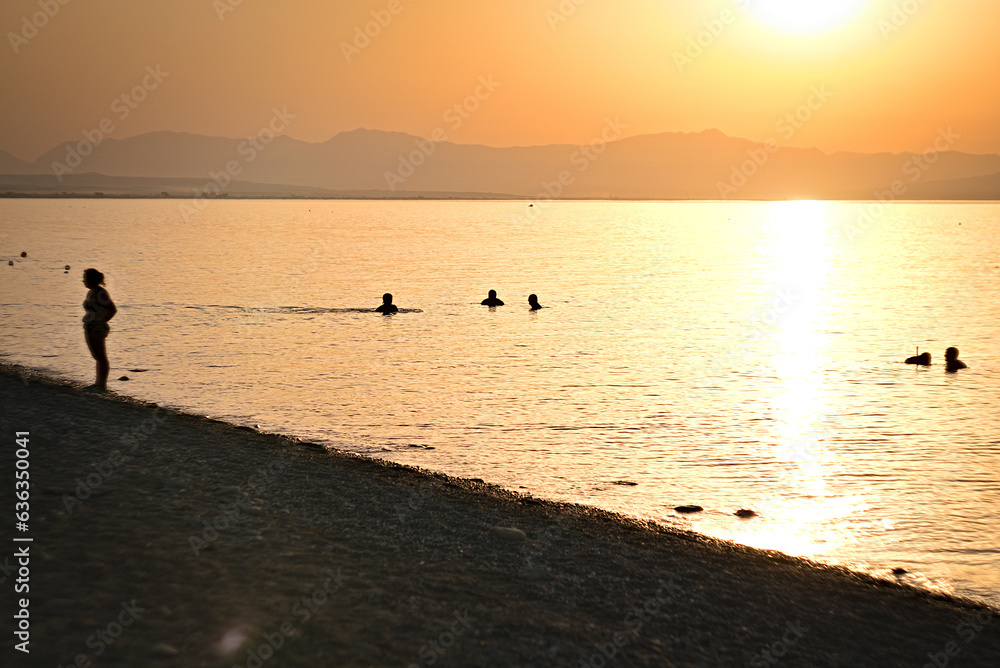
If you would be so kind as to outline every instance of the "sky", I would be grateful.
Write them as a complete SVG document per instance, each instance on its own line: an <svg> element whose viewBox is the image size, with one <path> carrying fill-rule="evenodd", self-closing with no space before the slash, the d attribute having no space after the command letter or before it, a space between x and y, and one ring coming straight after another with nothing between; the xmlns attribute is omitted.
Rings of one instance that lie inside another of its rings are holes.
<svg viewBox="0 0 1000 668"><path fill-rule="evenodd" d="M5 39L0 48L0 148L29 161L62 142L100 133L116 139L161 130L232 137L255 136L280 111L288 116L286 135L318 143L340 132L363 127L497 146L590 142L614 118L624 127L624 136L717 129L729 135L827 151L922 152L947 128L959 137L954 149L972 153L1000 153L1000 2L993 0L508 0L501 2L459 0L4 0L0 23Z"/></svg>

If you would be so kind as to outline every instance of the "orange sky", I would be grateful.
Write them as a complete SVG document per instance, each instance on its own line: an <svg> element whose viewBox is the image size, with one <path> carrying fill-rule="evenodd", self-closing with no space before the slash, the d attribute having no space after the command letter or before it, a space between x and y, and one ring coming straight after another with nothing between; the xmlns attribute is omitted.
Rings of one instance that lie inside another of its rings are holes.
<svg viewBox="0 0 1000 668"><path fill-rule="evenodd" d="M121 138L159 129L236 137L257 133L280 107L295 115L286 133L301 140L322 141L343 130L366 127L430 136L439 127L452 142L508 145L591 141L611 116L627 125L626 135L717 128L730 135L832 151L922 151L931 145L939 128L951 127L960 137L955 150L1000 154L1000 2L993 0L859 0L860 10L848 23L804 34L776 27L783 0L341 0L130 0L4 0L0 76L3 83L0 148L26 160L109 119L112 137ZM373 11L387 23L365 47L345 55L344 48L372 18ZM119 99L146 81L142 102ZM685 61L689 39L702 41L702 52ZM770 3L778 8L768 17L756 3ZM146 67L158 67L164 76L151 78Z"/></svg>

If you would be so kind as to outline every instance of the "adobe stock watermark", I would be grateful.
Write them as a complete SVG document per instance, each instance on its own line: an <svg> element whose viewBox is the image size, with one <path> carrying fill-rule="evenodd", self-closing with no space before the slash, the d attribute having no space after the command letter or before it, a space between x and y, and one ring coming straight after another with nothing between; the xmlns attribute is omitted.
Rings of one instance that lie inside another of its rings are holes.
<svg viewBox="0 0 1000 668"><path fill-rule="evenodd" d="M785 462L789 462L803 464L812 463L816 463L822 460L825 450L818 440L813 439L811 440L799 440L794 446L779 450L777 460Z"/></svg>
<svg viewBox="0 0 1000 668"><path fill-rule="evenodd" d="M188 542L196 558L213 543L221 537L221 532L227 530L245 518L245 512L249 507L250 499L241 497L230 506L220 508L218 513L214 517L202 521L204 527L200 535L191 534L188 538ZM240 488L249 487L249 493L260 495L278 474L285 470L288 464L277 460L266 467L262 466L249 476L245 485Z"/></svg>
<svg viewBox="0 0 1000 668"><path fill-rule="evenodd" d="M909 183L914 184L920 181L923 177L940 160L940 155L952 149L961 136L950 127L938 128L938 135L929 147L904 163L902 167L902 174L909 177ZM885 190L878 190L873 193L876 201L869 203L852 224L845 228L844 233L849 240L853 240L872 226L885 212L888 203L893 202L907 193L910 187L904 179L896 178Z"/></svg>
<svg viewBox="0 0 1000 668"><path fill-rule="evenodd" d="M91 496L125 463L126 459L119 449L115 449L110 452L107 457L90 465L96 470L85 477L76 477L76 485L73 495L64 494L62 498L63 504L69 514L73 514L73 509Z"/></svg>
<svg viewBox="0 0 1000 668"><path fill-rule="evenodd" d="M71 349L71 342L75 343L79 337L80 325L72 321L63 321L56 327L46 327L46 338L48 344L37 352L36 356L45 359L60 357ZM27 387L33 370L25 367L19 367L18 373ZM36 367L43 372L47 370L44 366Z"/></svg>
<svg viewBox="0 0 1000 668"><path fill-rule="evenodd" d="M72 514L75 507L80 505L92 496L95 492L127 463L128 458L117 448L110 451L107 456L95 463L90 464L96 470L85 477L79 477L75 480L77 484L72 495L64 494L61 499L67 513ZM158 406L153 412L153 416L144 420L119 436L119 443L123 446L130 446L130 451L134 451L142 443L157 431L158 427L166 421L167 417L160 415L162 408Z"/></svg>
<svg viewBox="0 0 1000 668"><path fill-rule="evenodd" d="M390 190L394 191L409 178L436 152L438 143L447 141L447 131L441 126L431 132L430 139L418 138L414 140L416 148L408 153L399 155L397 170L383 172L386 183ZM489 99L502 84L494 80L493 74L478 77L478 84L472 93L446 109L442 115L442 119L452 131L457 131L480 107L482 103Z"/></svg>
<svg viewBox="0 0 1000 668"><path fill-rule="evenodd" d="M146 610L138 606L135 599L128 602L122 602L119 606L121 610L114 619L88 636L85 642L87 648L93 650L94 661L119 639L126 629L136 622L142 619L142 615ZM58 668L85 668L93 664L87 653L76 654L72 662L64 665L60 664Z"/></svg>
<svg viewBox="0 0 1000 668"><path fill-rule="evenodd" d="M466 633L471 630L476 618L470 615L467 608L463 613L454 612L454 620L434 638L422 645L417 652L423 664L428 666L433 665L440 660L443 655ZM421 668L419 663L410 663L407 668Z"/></svg>
<svg viewBox="0 0 1000 668"><path fill-rule="evenodd" d="M799 286L792 282L783 282L777 286L767 305L754 314L751 320L750 327L754 338L759 337L765 332L778 325L795 312L795 307L801 304L803 295Z"/></svg>
<svg viewBox="0 0 1000 668"><path fill-rule="evenodd" d="M712 360L725 365L732 365L734 360L749 353L747 348L763 340L768 333L773 331L782 323L794 314L805 301L805 295L800 286L791 281L783 281L776 285L771 295L766 301L766 305L753 313L748 323L742 330L743 336Z"/></svg>
<svg viewBox="0 0 1000 668"><path fill-rule="evenodd" d="M38 0L36 4L41 9L28 16L23 16L20 29L17 33L8 31L8 39L15 54L19 53L21 47L26 44L40 32L60 11L62 7L68 4L71 0Z"/></svg>
<svg viewBox="0 0 1000 668"><path fill-rule="evenodd" d="M570 17L574 15L580 6L582 6L588 0L561 0L556 8L546 10L545 15L551 30L555 31L561 23L568 21Z"/></svg>
<svg viewBox="0 0 1000 668"><path fill-rule="evenodd" d="M336 574L329 569L325 572L326 580L306 594L297 599L289 608L289 612L297 621L299 625L304 625L342 588L347 579L338 567ZM287 641L296 635L297 631L292 619L286 619L272 632L263 632L259 646L246 649L246 661L242 664L234 664L233 668L260 668L280 650Z"/></svg>
<svg viewBox="0 0 1000 668"><path fill-rule="evenodd" d="M717 181L717 189L722 199L727 199L748 183L781 148L774 137L768 137L760 148L747 149L746 153L749 158L736 165L731 165L729 181ZM805 102L786 114L775 123L775 130L787 141L794 137L835 94L827 89L825 84L811 86L810 93Z"/></svg>
<svg viewBox="0 0 1000 668"><path fill-rule="evenodd" d="M575 183L578 174L586 172L594 162L598 160L606 151L610 143L621 138L628 126L620 120L620 116L613 119L606 117L604 126L598 135L588 143L577 148L570 156L568 161L571 166L576 167L576 174L569 169L562 169L553 181L542 181L541 185L543 190L536 194L531 207L527 209L527 216L539 214L541 204L559 198L568 187Z"/></svg>
<svg viewBox="0 0 1000 668"><path fill-rule="evenodd" d="M689 36L682 51L673 51L672 58L680 74L684 74L687 69L720 39L728 27L736 23L739 17L738 13L728 8L723 8L717 17L703 20L702 24L704 28L695 35ZM732 0L733 3L742 9L748 8L752 0Z"/></svg>
<svg viewBox="0 0 1000 668"><path fill-rule="evenodd" d="M566 515L559 515L554 526L549 526L532 541L524 543L522 549L525 558L523 567L518 570L518 576L525 579L536 580L544 575L546 568L543 560L555 542L561 538L570 521Z"/></svg>
<svg viewBox="0 0 1000 668"><path fill-rule="evenodd" d="M597 651L579 659L578 668L602 668L618 657L619 653L628 645L640 637L643 627L662 613L665 605L675 599L681 591L681 587L673 583L672 577L669 583L665 583L660 579L658 589L652 596L640 604L633 605L624 618L623 622L624 630L613 632L610 639L606 642L596 645Z"/></svg>
<svg viewBox="0 0 1000 668"><path fill-rule="evenodd" d="M290 120L297 116L288 112L286 106L280 110L274 107L272 116L267 125L259 130L256 135L249 137L238 145L237 152L241 160L234 159L227 162L223 169L217 172L209 171L210 180L201 187L193 190L194 196L190 202L181 204L180 211L186 223L209 206L209 199L219 197L237 175L242 173L244 166L254 161L278 135L288 127Z"/></svg>
<svg viewBox="0 0 1000 668"><path fill-rule="evenodd" d="M933 143L921 153L906 161L902 168L903 175L910 177L910 183L916 183L937 163L941 154L950 150L961 136L948 127L947 129L939 129L938 134ZM896 180L890 186L890 190L897 195L903 195L906 191L905 184L900 180Z"/></svg>
<svg viewBox="0 0 1000 668"><path fill-rule="evenodd" d="M776 664L787 655L789 651L797 645L800 640L804 638L809 629L800 622L793 623L789 622L786 625L786 631L781 639L777 640L759 652L751 659L750 664L753 668L763 668Z"/></svg>
<svg viewBox="0 0 1000 668"><path fill-rule="evenodd" d="M893 5L892 10L887 17L879 19L877 26L884 40L888 42L894 34L903 29L930 0L904 0Z"/></svg>
<svg viewBox="0 0 1000 668"><path fill-rule="evenodd" d="M243 2L243 0L213 0L212 5L220 21L221 22L225 20L227 14L234 12Z"/></svg>
<svg viewBox="0 0 1000 668"><path fill-rule="evenodd" d="M108 116L101 120L94 129L82 131L83 139L75 144L70 144L66 149L66 156L63 162L53 161L51 165L54 174L61 183L65 174L72 173L96 147L117 128L112 117ZM141 82L128 91L115 98L110 105L110 110L119 122L125 121L138 106L169 76L169 72L162 72L159 65L146 67L146 73Z"/></svg>
<svg viewBox="0 0 1000 668"><path fill-rule="evenodd" d="M992 621L995 614L992 610L981 610L980 612L957 625L955 631L959 639L967 646L974 641ZM946 668L952 660L961 654L964 647L954 640L949 640L939 652L929 652L927 655L930 660L923 668Z"/></svg>
<svg viewBox="0 0 1000 668"><path fill-rule="evenodd" d="M341 51L347 63L351 63L352 59L360 55L392 22L405 8L400 0L389 0L383 9L369 11L373 20L354 27L352 42L341 41L340 46Z"/></svg>
<svg viewBox="0 0 1000 668"><path fill-rule="evenodd" d="M403 503L393 505L394 512L396 513L397 519L401 522L405 521L410 512L418 511L426 502L431 495L423 486L409 489L407 493L407 500Z"/></svg>

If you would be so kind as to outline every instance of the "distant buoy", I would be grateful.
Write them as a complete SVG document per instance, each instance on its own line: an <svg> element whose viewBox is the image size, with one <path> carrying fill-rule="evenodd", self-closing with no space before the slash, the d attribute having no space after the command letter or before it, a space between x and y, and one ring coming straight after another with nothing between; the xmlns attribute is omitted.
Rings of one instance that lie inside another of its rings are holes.
<svg viewBox="0 0 1000 668"><path fill-rule="evenodd" d="M20 255L23 258L27 257L27 253L24 251L22 251Z"/></svg>
<svg viewBox="0 0 1000 668"><path fill-rule="evenodd" d="M130 380L128 376L122 376L117 379L120 381L128 381Z"/></svg>
<svg viewBox="0 0 1000 668"><path fill-rule="evenodd" d="M71 269L71 266L67 264L67 265L64 266L64 269L67 271Z"/></svg>
<svg viewBox="0 0 1000 668"><path fill-rule="evenodd" d="M757 513L755 511L748 509L741 509L735 512L736 517L745 518L749 518L756 517Z"/></svg>
<svg viewBox="0 0 1000 668"><path fill-rule="evenodd" d="M9 266L13 266L14 264L13 260L10 260L8 263Z"/></svg>

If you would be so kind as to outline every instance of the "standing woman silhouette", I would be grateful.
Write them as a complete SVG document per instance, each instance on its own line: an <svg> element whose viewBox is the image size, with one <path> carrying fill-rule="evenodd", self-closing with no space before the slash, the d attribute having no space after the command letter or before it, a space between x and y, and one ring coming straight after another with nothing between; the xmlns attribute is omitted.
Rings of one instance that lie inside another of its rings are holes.
<svg viewBox="0 0 1000 668"><path fill-rule="evenodd" d="M96 269L89 268L84 271L83 282L89 290L83 305L85 312L83 319L85 339L91 354L96 362L96 380L94 388L105 390L110 369L106 351L106 339L110 330L108 322L116 315L117 309L108 292L104 287L104 275Z"/></svg>

